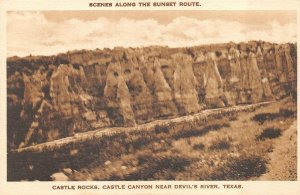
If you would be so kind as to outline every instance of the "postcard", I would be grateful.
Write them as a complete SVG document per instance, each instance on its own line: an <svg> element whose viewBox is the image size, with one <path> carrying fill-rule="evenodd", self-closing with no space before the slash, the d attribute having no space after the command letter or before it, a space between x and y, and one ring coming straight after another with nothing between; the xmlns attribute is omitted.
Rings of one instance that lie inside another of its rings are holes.
<svg viewBox="0 0 300 195"><path fill-rule="evenodd" d="M297 113L298 109L297 76L299 53L297 49L299 8L299 2L291 0L285 1L230 0L158 1L137 0L63 1L10 0L0 2L1 38L1 120L1 173L0 194L205 194L300 194L298 152Z"/></svg>

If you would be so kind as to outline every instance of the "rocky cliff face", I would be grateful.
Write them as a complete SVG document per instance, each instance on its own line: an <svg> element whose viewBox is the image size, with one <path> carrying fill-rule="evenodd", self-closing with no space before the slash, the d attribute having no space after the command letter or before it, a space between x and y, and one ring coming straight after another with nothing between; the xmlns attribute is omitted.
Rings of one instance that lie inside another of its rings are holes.
<svg viewBox="0 0 300 195"><path fill-rule="evenodd" d="M236 43L232 43L188 48L149 47L141 48L120 48L89 51L84 50L71 52L54 56L41 56L20 58L16 57L7 59L7 77L8 139L8 148L14 148L21 147L74 135L75 133L116 126L133 126L158 119L169 118L196 113L203 109L221 107L279 99L296 91L296 44L285 44L281 45L263 42Z"/></svg>

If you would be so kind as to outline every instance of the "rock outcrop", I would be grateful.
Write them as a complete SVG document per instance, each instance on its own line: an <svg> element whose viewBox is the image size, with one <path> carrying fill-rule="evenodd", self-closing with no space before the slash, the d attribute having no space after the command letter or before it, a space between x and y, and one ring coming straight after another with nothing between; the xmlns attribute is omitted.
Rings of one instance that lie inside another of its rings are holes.
<svg viewBox="0 0 300 195"><path fill-rule="evenodd" d="M156 46L141 48L119 48L89 51L85 50L69 52L55 56L33 56L22 58L15 57L7 59L8 148L16 148L49 141L100 128L132 126L163 118L173 118L198 112L203 109L231 106L238 104L246 104L279 99L296 92L296 44L276 44L259 41L252 41L247 43L234 44L234 43L210 45L187 48L172 48Z"/></svg>
<svg viewBox="0 0 300 195"><path fill-rule="evenodd" d="M196 82L197 82L193 72L192 65L193 62L191 57L185 54L177 53L173 55L172 56L173 60L172 64L173 63L175 67L174 77L173 75L174 81L174 99L178 108L179 113L182 114L186 114L195 113L199 111L200 107L198 103L198 97L196 89Z"/></svg>
<svg viewBox="0 0 300 195"><path fill-rule="evenodd" d="M204 86L206 94L205 97L205 104L210 108L220 107L224 107L225 106L223 101L221 98L223 95L223 81L220 75L216 62L216 58L215 54L210 52L206 54L206 66L204 76Z"/></svg>
<svg viewBox="0 0 300 195"><path fill-rule="evenodd" d="M130 94L127 86L123 77L121 73L121 67L120 63L112 63L108 66L107 73L107 78L106 85L104 89L104 95L106 99L107 107L108 112L114 126L124 125L128 125L130 126L135 124L135 120L133 111L130 104L131 100Z"/></svg>
<svg viewBox="0 0 300 195"><path fill-rule="evenodd" d="M263 91L262 90L262 86L261 79L260 70L258 69L256 56L254 52L251 51L248 56L248 63L246 66L244 74L246 74L247 84L249 85L245 86L250 90L251 96L251 102L256 103L260 101L261 100Z"/></svg>
<svg viewBox="0 0 300 195"><path fill-rule="evenodd" d="M135 60L130 59L129 61L122 64L122 71L124 74L124 78L128 87L131 98L131 103L132 109L134 113L134 118L135 118L137 122L142 123L147 122L151 120L153 120L153 111L152 109L153 99L151 95L150 91L146 84L142 73L139 68L138 62L136 58L134 58Z"/></svg>
<svg viewBox="0 0 300 195"><path fill-rule="evenodd" d="M157 113L156 118L160 118L177 115L178 111L178 110L173 100L172 91L163 74L161 70L161 66L159 60L155 58L153 69L153 93L154 97L153 106L154 113Z"/></svg>

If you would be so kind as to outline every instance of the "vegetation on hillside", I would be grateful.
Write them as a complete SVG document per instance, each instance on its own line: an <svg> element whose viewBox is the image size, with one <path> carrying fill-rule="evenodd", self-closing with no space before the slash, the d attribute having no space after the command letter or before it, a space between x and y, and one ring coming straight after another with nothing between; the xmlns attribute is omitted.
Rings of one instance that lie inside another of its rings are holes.
<svg viewBox="0 0 300 195"><path fill-rule="evenodd" d="M296 103L289 98L264 107L228 116L220 115L207 121L196 121L192 123L183 122L166 126L157 126L151 130L141 131L122 132L108 136L92 139L87 142L79 142L67 145L58 149L34 153L27 152L17 153L8 153L8 181L27 180L50 180L51 173L60 172L67 168L72 169L72 173L66 173L70 180L248 180L259 176L267 171L268 153L272 152L274 140L285 132L296 118Z"/></svg>

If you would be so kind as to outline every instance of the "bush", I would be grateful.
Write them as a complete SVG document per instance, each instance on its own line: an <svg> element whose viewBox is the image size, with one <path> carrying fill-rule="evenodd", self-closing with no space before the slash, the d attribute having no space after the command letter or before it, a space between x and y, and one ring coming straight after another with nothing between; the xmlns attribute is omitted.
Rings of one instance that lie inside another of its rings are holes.
<svg viewBox="0 0 300 195"><path fill-rule="evenodd" d="M229 141L225 140L220 140L222 141L217 141L212 144L209 148L211 150L225 150L230 148L230 144Z"/></svg>
<svg viewBox="0 0 300 195"><path fill-rule="evenodd" d="M229 119L229 121L236 121L237 119L237 113L232 113L234 114L230 114Z"/></svg>
<svg viewBox="0 0 300 195"><path fill-rule="evenodd" d="M218 123L210 125L204 127L202 130L203 131L215 131L220 129L224 127L230 127L230 124L229 123L225 123L219 124L221 123Z"/></svg>
<svg viewBox="0 0 300 195"><path fill-rule="evenodd" d="M187 166L191 164L192 160L186 157L179 155L162 155L158 154L154 155L150 153L145 153L147 154L141 155L138 158L138 162L141 167L136 171L131 173L125 177L125 180L146 180L163 179L174 180L177 172L183 171Z"/></svg>
<svg viewBox="0 0 300 195"><path fill-rule="evenodd" d="M251 177L257 177L266 172L267 168L266 167L266 160L263 158L259 156L247 156L245 157L235 158L231 160L221 169L217 171L213 174L211 179L214 180L243 180L247 179Z"/></svg>
<svg viewBox="0 0 300 195"><path fill-rule="evenodd" d="M201 143L193 145L193 149L196 150L203 150L205 147L205 145Z"/></svg>
<svg viewBox="0 0 300 195"><path fill-rule="evenodd" d="M279 111L280 116L282 116L286 118L293 117L295 113L296 112L289 109L283 108L282 107Z"/></svg>
<svg viewBox="0 0 300 195"><path fill-rule="evenodd" d="M278 118L279 116L279 114L277 113L259 113L261 114L257 114L251 119L253 120L261 124L262 124L266 121L269 120L273 120Z"/></svg>
<svg viewBox="0 0 300 195"><path fill-rule="evenodd" d="M296 112L297 111L290 110L292 109L281 108L278 113L265 113L257 114L251 119L261 124L263 124L265 121L270 120L274 120L280 118L285 118L294 117L294 116Z"/></svg>
<svg viewBox="0 0 300 195"><path fill-rule="evenodd" d="M262 133L258 136L257 135L257 140L264 140L268 138L269 139L277 138L277 137L281 136L281 129L272 127L270 128L268 128L264 129Z"/></svg>
<svg viewBox="0 0 300 195"><path fill-rule="evenodd" d="M169 129L166 127L164 127L157 125L155 127L155 132L156 134L165 133L169 133Z"/></svg>
<svg viewBox="0 0 300 195"><path fill-rule="evenodd" d="M206 133L206 132L195 129L190 129L192 130L183 130L179 131L172 136L173 138L177 140L179 139L193 137L200 136Z"/></svg>
<svg viewBox="0 0 300 195"><path fill-rule="evenodd" d="M177 140L183 138L187 138L192 137L201 136L209 132L210 131L215 131L219 130L224 127L230 127L230 124L228 123L220 123L222 124L217 123L216 124L208 125L200 129L196 129L182 130L175 133L172 137L173 138Z"/></svg>
<svg viewBox="0 0 300 195"><path fill-rule="evenodd" d="M128 143L133 146L134 149L138 149L143 147L147 147L147 145L153 142L159 142L160 140L160 139L153 135L149 135L144 137L139 137L131 143Z"/></svg>

